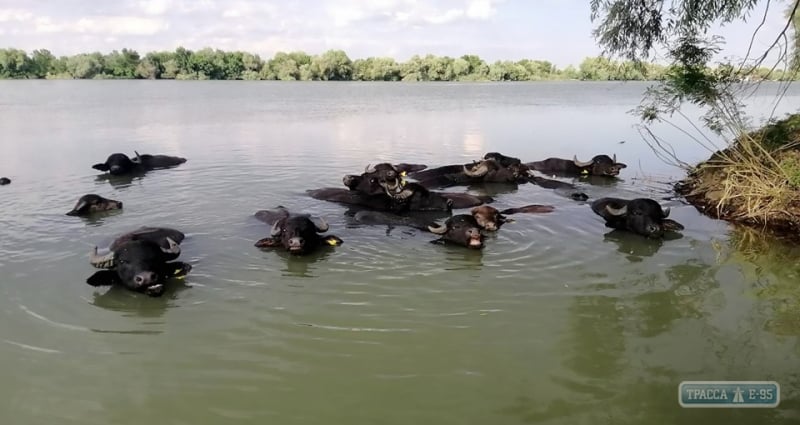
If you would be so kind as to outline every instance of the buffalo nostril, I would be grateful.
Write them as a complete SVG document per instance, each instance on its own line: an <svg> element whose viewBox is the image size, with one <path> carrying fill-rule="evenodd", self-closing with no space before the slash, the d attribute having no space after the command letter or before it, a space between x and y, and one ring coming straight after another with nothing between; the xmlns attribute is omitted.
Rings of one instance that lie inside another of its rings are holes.
<svg viewBox="0 0 800 425"><path fill-rule="evenodd" d="M143 272L134 276L134 283L138 286L146 286L152 284L156 282L157 278L156 274L152 272Z"/></svg>

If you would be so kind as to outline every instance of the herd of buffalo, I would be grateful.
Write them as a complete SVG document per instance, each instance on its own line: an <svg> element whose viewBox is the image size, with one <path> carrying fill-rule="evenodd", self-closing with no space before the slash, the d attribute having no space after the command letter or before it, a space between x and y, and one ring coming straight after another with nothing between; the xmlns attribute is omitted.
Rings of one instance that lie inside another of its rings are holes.
<svg viewBox="0 0 800 425"><path fill-rule="evenodd" d="M412 227L438 235L432 242L460 245L472 249L483 249L485 232L498 231L504 223L512 222L508 215L520 213L548 213L554 210L553 206L537 204L499 210L487 204L494 201L493 197L435 190L484 183L532 183L546 188L559 190L574 200L585 201L589 197L571 184L538 176L533 171L550 176L591 176L614 179L626 165L607 155L598 155L587 161L552 158L528 163L496 152L489 152L482 159L465 164L458 164L429 168L425 165L401 163L368 165L362 173L343 176L344 187L314 189L306 191L312 198L349 205L358 209L353 218L363 224L386 224ZM184 276L192 269L189 264L176 261L181 252L180 245L185 236L182 232L170 228L144 227L116 237L105 254L99 254L96 246L90 256L90 264L100 270L86 280L92 286L122 285L134 291L153 296L163 295L167 279ZM272 210L256 211L255 217L271 226L268 236L255 242L255 246L261 248L280 248L297 255L307 254L321 247L340 245L343 239L327 233L329 226L323 218L304 213L294 212L280 206ZM649 198L624 199L605 197L590 202L592 211L602 217L608 227L631 232L650 238L660 238L666 232L683 230L683 226L668 217L670 209ZM187 161L176 156L140 154L136 152L133 158L121 153L115 153L91 167L114 176L142 175L148 171L174 167ZM105 211L122 209L124 203L94 194L88 194L81 197L67 216L86 216ZM447 216L443 224L427 218L426 212L439 212ZM469 213L451 215L452 209L470 209ZM0 177L0 185L11 184L9 179Z"/></svg>

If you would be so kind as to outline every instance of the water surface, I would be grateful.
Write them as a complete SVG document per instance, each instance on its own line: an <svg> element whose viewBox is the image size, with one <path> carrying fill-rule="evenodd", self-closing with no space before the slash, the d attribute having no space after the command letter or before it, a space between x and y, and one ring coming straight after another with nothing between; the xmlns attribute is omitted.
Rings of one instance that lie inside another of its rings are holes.
<svg viewBox="0 0 800 425"><path fill-rule="evenodd" d="M0 174L14 181L0 190L0 389L1 424L362 424L678 423L775 424L800 421L800 265L799 250L699 215L694 208L664 197L681 171L661 161L643 141L627 111L638 105L645 83L420 84L127 81L0 81ZM430 244L431 235L408 229L356 225L348 216L348 207L307 198L305 189L341 185L341 177L380 161L450 164L476 159L491 150L533 161L551 156L614 154L629 165L616 184L577 183L591 196L652 197L673 208L670 216L687 227L679 239L655 242L612 231L586 205L534 186L456 189L496 195L498 208L540 203L556 206L554 214L520 216L491 238L482 252ZM192 273L160 299L86 285L89 250L141 225L172 226L188 234L181 259L194 265ZM252 217L254 211L279 205L322 215L345 244L304 259L252 247L270 229ZM682 380L776 380L782 385L782 402L778 409L681 409L676 392ZM113 151L184 155L188 163L124 182L104 180L91 167ZM94 193L125 202L125 210L89 219L64 216L80 195ZM673 127L656 128L689 163L709 154ZM758 116L769 114L777 86L766 85L747 103ZM793 87L781 105L787 111L798 108L800 91Z"/></svg>

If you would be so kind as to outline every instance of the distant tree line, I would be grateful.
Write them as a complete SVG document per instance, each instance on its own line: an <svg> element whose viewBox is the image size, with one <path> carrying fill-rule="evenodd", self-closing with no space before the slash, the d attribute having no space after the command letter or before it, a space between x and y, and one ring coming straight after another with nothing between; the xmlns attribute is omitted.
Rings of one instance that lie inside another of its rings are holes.
<svg viewBox="0 0 800 425"><path fill-rule="evenodd" d="M229 52L210 48L193 51L180 47L173 51L150 52L142 56L134 50L124 49L104 54L98 52L56 57L46 49L35 50L29 54L21 49L0 49L0 79L146 79L211 80L356 81L510 81L577 80L609 81L622 80L662 80L670 70L670 66L626 61L618 62L602 57L588 57L577 68L570 65L560 70L550 62L542 60L497 61L488 63L476 55L464 55L458 58L431 55L421 56L416 55L403 63L387 57L374 57L352 60L341 50L330 50L319 55L311 55L298 51L286 53L278 51L272 59L265 60L254 54L238 51ZM777 80L783 77L782 73L764 68L747 73L748 78Z"/></svg>

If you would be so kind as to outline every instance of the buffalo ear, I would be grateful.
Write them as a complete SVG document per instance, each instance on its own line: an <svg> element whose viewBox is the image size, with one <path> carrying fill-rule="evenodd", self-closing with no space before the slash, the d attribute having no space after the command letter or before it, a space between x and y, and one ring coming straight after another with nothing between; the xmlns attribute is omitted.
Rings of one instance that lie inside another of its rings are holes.
<svg viewBox="0 0 800 425"><path fill-rule="evenodd" d="M677 231L684 230L684 226L677 222L673 220L669 219L665 219L662 221L662 225L664 229L664 230L671 231Z"/></svg>
<svg viewBox="0 0 800 425"><path fill-rule="evenodd" d="M277 247L281 245L281 242L279 238L272 237L268 237L259 240L253 245L260 248L268 248Z"/></svg>
<svg viewBox="0 0 800 425"><path fill-rule="evenodd" d="M93 164L92 168L95 169L102 171L107 171L109 170L109 166L105 163L103 163Z"/></svg>
<svg viewBox="0 0 800 425"><path fill-rule="evenodd" d="M90 285L95 287L102 286L110 286L116 283L120 283L121 282L116 272L112 270L101 270L96 272L88 278L87 277L86 283Z"/></svg>
<svg viewBox="0 0 800 425"><path fill-rule="evenodd" d="M337 246L342 244L343 240L340 238L336 236L332 235L327 235L321 240L331 246Z"/></svg>
<svg viewBox="0 0 800 425"><path fill-rule="evenodd" d="M627 168L627 165L623 163L616 163L614 164L620 168Z"/></svg>

